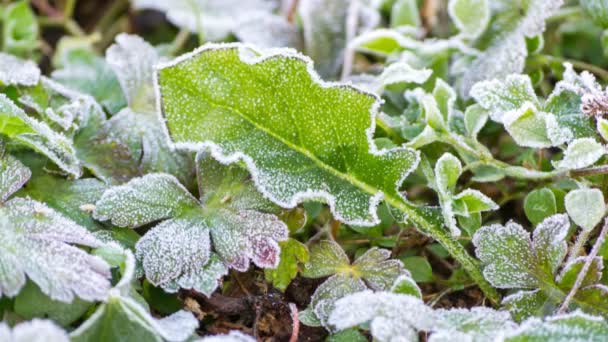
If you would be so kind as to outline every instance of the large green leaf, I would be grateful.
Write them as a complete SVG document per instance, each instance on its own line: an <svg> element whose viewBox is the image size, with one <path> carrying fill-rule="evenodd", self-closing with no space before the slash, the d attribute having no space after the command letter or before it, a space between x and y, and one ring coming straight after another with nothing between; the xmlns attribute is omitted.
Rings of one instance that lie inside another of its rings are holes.
<svg viewBox="0 0 608 342"><path fill-rule="evenodd" d="M326 83L319 79L309 59L289 49L261 51L239 44L209 44L172 62L160 66L157 70L157 89L159 105L170 137L175 147L193 149L208 148L216 159L224 163L231 163L240 160L245 162L258 188L267 198L284 207L293 207L306 199L321 199L328 203L335 217L349 224L368 226L378 224L377 205L382 199L402 212L421 229L440 241L463 265L489 295L495 300L495 292L483 279L476 263L456 241L451 239L431 215L430 210L420 210L405 200L399 193L399 186L408 173L416 167L419 159L417 152L404 147L379 150L372 140L377 112L380 102L377 96L350 85Z"/></svg>

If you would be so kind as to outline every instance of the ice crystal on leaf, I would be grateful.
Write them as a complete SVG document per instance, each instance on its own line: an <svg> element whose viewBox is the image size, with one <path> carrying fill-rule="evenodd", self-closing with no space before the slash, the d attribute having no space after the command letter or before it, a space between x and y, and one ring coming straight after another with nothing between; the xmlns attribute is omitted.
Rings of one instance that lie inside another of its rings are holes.
<svg viewBox="0 0 608 342"><path fill-rule="evenodd" d="M182 310L162 319L154 318L149 312L148 308L137 299L131 286L134 277L135 259L130 251L123 249L117 245L108 245L107 248L113 249L121 258L120 264L122 271L121 280L110 290L109 295L88 319L75 330L70 333L71 341L83 342L104 340L119 341L161 341L179 342L184 341L190 337L198 326L198 322L190 312Z"/></svg>
<svg viewBox="0 0 608 342"><path fill-rule="evenodd" d="M46 123L29 116L11 100L5 94L0 94L0 128L0 132L13 140L31 148L47 157L65 172L75 177L79 177L82 171L72 142L63 134L53 131Z"/></svg>
<svg viewBox="0 0 608 342"><path fill-rule="evenodd" d="M11 195L22 187L31 177L31 171L17 159L8 154L2 155L2 147L0 144L0 205L6 201Z"/></svg>
<svg viewBox="0 0 608 342"><path fill-rule="evenodd" d="M310 325L322 325L330 329L327 320L336 300L349 294L365 290L368 288L387 291L392 288L398 278L400 283L404 281L403 277L411 278L410 274L404 269L401 261L390 259L390 251L373 247L358 258L351 264L349 258L338 244L329 240L323 240L311 247L309 262L305 264L302 276L312 278L318 278L328 276L332 276L319 286L312 296L310 306L305 312L305 316L312 316L311 320L305 320L304 323Z"/></svg>
<svg viewBox="0 0 608 342"><path fill-rule="evenodd" d="M583 168L591 165L598 161L606 152L606 147L596 141L592 138L580 138L572 141L564 152L563 159L553 163L554 167L561 169L568 169L573 170Z"/></svg>
<svg viewBox="0 0 608 342"><path fill-rule="evenodd" d="M434 310L428 306L420 299L409 295L381 292L362 291L345 297L337 301L329 319L330 324L341 330L369 323L369 329L375 340L386 342L417 341L419 332L430 333L429 341L435 342L448 341L484 341L496 339L502 333L516 328L516 324L512 321L508 311L496 311L489 308Z"/></svg>
<svg viewBox="0 0 608 342"><path fill-rule="evenodd" d="M38 83L41 72L37 65L32 61L28 61L22 60L12 55L0 52L0 85L4 86L15 85L32 86Z"/></svg>
<svg viewBox="0 0 608 342"><path fill-rule="evenodd" d="M371 139L374 129L374 121L379 103L378 97L350 86L324 83L313 73L311 60L291 50L283 49L263 52L238 44L215 45L211 44L160 67L158 73L160 105L171 139L176 146L193 149L210 148L213 157L224 163L244 160L256 184L265 196L281 206L291 208L307 198L325 199L338 219L351 224L372 225L378 222L376 207L381 198L388 197L400 206L409 206L396 190L405 177L417 164L418 153L404 147L378 151Z"/></svg>
<svg viewBox="0 0 608 342"><path fill-rule="evenodd" d="M287 226L273 214L257 211L269 208L268 202L254 192L245 172L237 167L228 168L218 163L203 153L197 159L200 186L203 197L201 203L183 187L175 177L165 174L149 174L108 190L97 203L94 216L101 220L109 220L120 227L136 227L165 219L149 231L136 243L137 255L142 261L147 278L153 283L173 292L180 287L192 288L209 295L215 290L221 277L227 273L225 265L241 271L247 270L250 261L263 268L278 266L280 249L278 242L287 239ZM210 239L217 255L211 253Z"/></svg>
<svg viewBox="0 0 608 342"><path fill-rule="evenodd" d="M564 214L557 214L546 219L539 224L534 231L532 239L527 231L520 225L511 221L504 225L496 224L480 228L474 236L473 240L477 255L484 265L484 276L495 286L501 288L522 288L533 289L539 287L543 281L552 281L553 275L565 257L567 249L565 238L570 225L568 216Z"/></svg>
<svg viewBox="0 0 608 342"><path fill-rule="evenodd" d="M522 9L520 2L500 1L495 11L494 17L489 30L492 35L488 47L478 56L474 60L464 73L460 92L464 96L468 95L471 88L477 82L489 79L505 79L509 74L522 72L528 52L525 39L542 34L545 28L545 20L561 7L563 0L529 0Z"/></svg>
<svg viewBox="0 0 608 342"><path fill-rule="evenodd" d="M93 301L106 298L110 285L110 272L108 264L98 257L93 256L71 244L96 247L102 244L87 230L41 203L30 199L14 198L0 207L0 241L0 295L12 297L18 294L25 284L26 276L39 286L42 292L51 298L59 301L70 302L77 296L85 300Z"/></svg>
<svg viewBox="0 0 608 342"><path fill-rule="evenodd" d="M605 341L608 337L608 324L602 317L592 316L577 310L569 314L552 316L543 320L536 318L532 318L523 323L520 327L511 332L505 334L503 340L508 342L541 341L572 342L573 341Z"/></svg>
<svg viewBox="0 0 608 342"><path fill-rule="evenodd" d="M175 25L181 27L189 29L192 32L201 34L206 40L213 41L222 40L239 27L242 20L260 13L270 15L272 11L276 9L276 2L272 0L249 0L245 1L237 0L179 0L175 1L163 0L132 0L133 4L136 9L153 9L166 13L168 20Z"/></svg>
<svg viewBox="0 0 608 342"><path fill-rule="evenodd" d="M34 319L33 320L19 323L11 329L5 322L0 322L0 340L6 342L43 342L47 341L58 342L70 342L68 335L65 331L50 320Z"/></svg>
<svg viewBox="0 0 608 342"><path fill-rule="evenodd" d="M584 230L592 230L601 220L605 216L606 210L603 193L598 189L577 189L569 192L565 197L565 207L568 214L573 221Z"/></svg>

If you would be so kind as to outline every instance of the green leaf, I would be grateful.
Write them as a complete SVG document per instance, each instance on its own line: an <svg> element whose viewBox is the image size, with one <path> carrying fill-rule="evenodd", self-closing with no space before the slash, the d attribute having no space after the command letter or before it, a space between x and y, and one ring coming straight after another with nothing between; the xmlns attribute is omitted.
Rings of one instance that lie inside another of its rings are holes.
<svg viewBox="0 0 608 342"><path fill-rule="evenodd" d="M127 104L115 74L103 58L95 54L91 41L86 39L66 36L59 41L56 54L53 63L56 68L51 74L53 79L66 86L92 96L105 108L111 113L114 114L127 105Z"/></svg>
<svg viewBox="0 0 608 342"><path fill-rule="evenodd" d="M311 74L310 61L286 49L257 59L254 55L262 53L235 44L219 46L209 44L195 53L160 68L158 77L162 111L167 121L167 127L176 146L189 148L212 147L213 156L224 162L245 161L259 189L269 198L284 207L292 207L306 198L324 198L337 218L350 224L365 225L378 224L376 205L382 194L392 203L403 202L396 186L418 162L417 152L403 148L377 151L370 140L370 119L374 118L378 98L355 88L325 85ZM184 94L184 89L192 89Z"/></svg>
<svg viewBox="0 0 608 342"><path fill-rule="evenodd" d="M338 274L330 277L316 289L311 298L310 307L321 324L325 327L329 327L328 319L334 308L335 302L341 298L351 294L366 290L367 288L362 280L347 274Z"/></svg>
<svg viewBox="0 0 608 342"><path fill-rule="evenodd" d="M448 12L452 20L461 33L463 35L468 38L475 38L479 36L483 33L489 22L490 18L490 5L488 0L450 0L448 4Z"/></svg>
<svg viewBox="0 0 608 342"><path fill-rule="evenodd" d="M94 204L100 199L103 193L107 188L105 184L94 178L88 178L70 181L47 174L34 176L28 183L27 187L18 193L19 196L26 196L44 203L79 224L91 230L99 229L100 225L91 218L91 212L94 208Z"/></svg>
<svg viewBox="0 0 608 342"><path fill-rule="evenodd" d="M421 21L417 4L417 0L396 0L391 8L390 23L390 27L409 26L420 27Z"/></svg>
<svg viewBox="0 0 608 342"><path fill-rule="evenodd" d="M93 216L98 220L104 221L109 220L114 224L121 227L138 227L156 221L184 214L197 209L199 205L197 200L172 176L164 174L149 174L144 177L135 179L122 186L114 187L106 191L97 203Z"/></svg>
<svg viewBox="0 0 608 342"><path fill-rule="evenodd" d="M335 274L350 268L350 260L341 247L337 243L330 240L321 240L310 248L310 259L305 265L302 275L303 277L312 278L319 278Z"/></svg>
<svg viewBox="0 0 608 342"><path fill-rule="evenodd" d="M402 259L404 267L410 272L412 277L416 282L422 283L433 282L434 278L431 266L427 259L423 257L417 256L413 256Z"/></svg>
<svg viewBox="0 0 608 342"><path fill-rule="evenodd" d="M553 161L552 163L556 168L561 169L574 170L583 168L591 165L598 161L606 152L605 147L591 138L579 138L581 139L576 139L571 142L564 153L563 159L559 161Z"/></svg>
<svg viewBox="0 0 608 342"><path fill-rule="evenodd" d="M3 266L0 272L0 296L15 297L26 283L26 276L39 286L42 292L54 300L70 303L75 297L90 301L105 299L110 286L110 272L108 264L100 259L71 244L94 247L100 246L101 242L85 229L43 204L30 199L15 198L0 206L0 262Z"/></svg>
<svg viewBox="0 0 608 342"><path fill-rule="evenodd" d="M356 259L352 266L353 272L365 281L369 288L380 291L383 290L389 290L397 278L405 272L403 264L400 260L390 259L391 253L389 250L372 247Z"/></svg>
<svg viewBox="0 0 608 342"><path fill-rule="evenodd" d="M606 141L607 139L608 141L608 120L603 118L597 118L597 130L602 138Z"/></svg>
<svg viewBox="0 0 608 342"><path fill-rule="evenodd" d="M455 187L456 183L462 172L462 165L459 159L449 153L444 153L437 161L435 167L435 177L437 185L438 191L447 193L452 191Z"/></svg>
<svg viewBox="0 0 608 342"><path fill-rule="evenodd" d="M532 318L526 321L517 329L507 334L505 341L512 342L547 341L547 340L559 342L580 341L591 339L601 341L608 338L608 325L603 318L594 316L587 315L580 311L576 311L568 314L552 316L547 318L543 321L537 318Z"/></svg>
<svg viewBox="0 0 608 342"><path fill-rule="evenodd" d="M542 188L541 189L537 189L531 192L525 197L524 204L524 211L529 221L535 225L543 221L544 219L557 213L557 207L555 195L549 188Z"/></svg>
<svg viewBox="0 0 608 342"><path fill-rule="evenodd" d="M395 281L390 290L393 293L410 295L422 299L422 293L416 282L411 275L406 272L398 277Z"/></svg>
<svg viewBox="0 0 608 342"><path fill-rule="evenodd" d="M147 309L137 298L133 296L134 292L131 286L134 276L135 261L131 252L123 249L124 266L121 279L110 292L108 297L104 299L104 303L99 306L91 316L75 330L70 333L71 341L98 341L108 339L114 341L132 341L136 340L147 341L183 341L189 338L198 326L198 322L191 313L183 310L177 312L170 316L160 319L154 318Z"/></svg>
<svg viewBox="0 0 608 342"><path fill-rule="evenodd" d="M477 139L478 134L487 122L489 115L488 111L479 104L475 104L468 107L465 111L464 117L465 127L469 136Z"/></svg>
<svg viewBox="0 0 608 342"><path fill-rule="evenodd" d="M541 105L534 91L530 78L526 75L513 74L506 77L504 81L495 80L479 82L472 87L471 92L471 96L485 109L489 111L489 115L491 119L502 124L505 115L510 112L520 109L524 104L529 103L537 108Z"/></svg>
<svg viewBox="0 0 608 342"><path fill-rule="evenodd" d="M470 189L466 189L453 197L455 203L459 204L460 208L461 207L467 208L465 212L456 212L456 214L466 216L473 214L482 212L496 210L500 207L491 199L484 194L477 190Z"/></svg>
<svg viewBox="0 0 608 342"><path fill-rule="evenodd" d="M595 136L595 132L592 118L584 113L580 110L581 104L581 96L571 91L556 86L555 90L551 94L544 105L543 111L554 115L560 127L569 129L573 133L574 138L593 137Z"/></svg>
<svg viewBox="0 0 608 342"><path fill-rule="evenodd" d="M516 110L504 114L502 119L505 127L508 132L517 144L524 147L540 148L544 148L561 145L572 140L573 134L569 129L560 127L554 115L549 113L538 111L537 108L529 103L525 103L523 106Z"/></svg>
<svg viewBox="0 0 608 342"><path fill-rule="evenodd" d="M32 61L23 60L11 55L0 52L0 85L5 86L13 85L32 86L37 85L41 72L37 65Z"/></svg>
<svg viewBox="0 0 608 342"><path fill-rule="evenodd" d="M21 56L30 54L38 46L39 30L38 22L29 4L29 1L23 0L11 4L7 7L1 13L3 17L2 24L3 50L10 53Z"/></svg>
<svg viewBox="0 0 608 342"><path fill-rule="evenodd" d="M355 328L350 328L352 329L347 329L330 335L326 340L328 342L365 342L369 340Z"/></svg>
<svg viewBox="0 0 608 342"><path fill-rule="evenodd" d="M280 242L279 244L281 248L280 262L276 269L265 269L265 279L270 282L271 282L274 287L282 291L284 291L291 282L298 274L299 264L308 262L309 258L309 252L305 245L294 239L290 239Z"/></svg>
<svg viewBox="0 0 608 342"><path fill-rule="evenodd" d="M498 311L485 307L475 307L469 310L463 309L450 309L452 310L441 309L436 311L437 323L434 332L431 337L432 341L442 342L446 342L455 340L459 337L468 337L464 340L475 341L483 341L498 340L497 336L500 336L501 331L509 331L516 328L516 324L511 320L511 316L508 312L502 311Z"/></svg>
<svg viewBox="0 0 608 342"><path fill-rule="evenodd" d="M558 284L562 289L569 290L573 287L581 271L588 259L588 257L577 257L565 265L557 280ZM580 284L581 289L588 286L592 286L600 283L603 271L603 261L600 257L596 257L591 262L589 268L586 272L585 276Z"/></svg>
<svg viewBox="0 0 608 342"><path fill-rule="evenodd" d="M511 221L504 226L496 224L483 227L476 232L473 238L473 243L476 248L476 254L484 265L484 276L495 286L501 288L513 288L534 289L554 282L554 274L566 255L567 247L565 239L570 225L567 215L557 214L546 219L539 224L534 231L532 240L530 234L520 225Z"/></svg>
<svg viewBox="0 0 608 342"><path fill-rule="evenodd" d="M31 177L31 171L17 159L8 154L2 156L0 151L0 204L4 203L9 197L23 186Z"/></svg>
<svg viewBox="0 0 608 342"><path fill-rule="evenodd" d="M586 12L593 20L596 24L601 26L604 28L608 28L608 1L604 0L581 0L580 3L583 8Z"/></svg>
<svg viewBox="0 0 608 342"><path fill-rule="evenodd" d="M64 327L68 326L80 318L94 304L77 298L70 303L66 303L59 301L53 300L47 296L32 282L28 282L15 299L14 309L16 313L26 319L32 319L38 317L42 317L51 319Z"/></svg>
<svg viewBox="0 0 608 342"><path fill-rule="evenodd" d="M497 4L492 20L482 42L478 45L484 50L477 54L474 60L466 68L462 77L461 93L466 96L473 85L480 81L493 79L508 80L510 74L520 73L524 70L526 58L528 54L525 37L534 37L542 34L545 29L545 20L558 10L563 5L563 0L531 0L524 3L504 1Z"/></svg>
<svg viewBox="0 0 608 342"><path fill-rule="evenodd" d="M569 192L565 197L565 207L568 214L573 221L584 230L592 230L596 225L600 223L606 212L606 207L603 194L599 189L577 189Z"/></svg>
<svg viewBox="0 0 608 342"><path fill-rule="evenodd" d="M539 289L529 291L520 291L505 297L502 302L502 305L509 310L515 320L519 322L527 318L547 314L555 310L555 304L551 302L545 293Z"/></svg>
<svg viewBox="0 0 608 342"><path fill-rule="evenodd" d="M73 146L72 142L65 136L52 130L47 124L27 115L22 109L18 107L4 94L0 94L0 133L5 135L17 142L27 146L44 155L51 160L65 172L75 177L79 177L82 171Z"/></svg>

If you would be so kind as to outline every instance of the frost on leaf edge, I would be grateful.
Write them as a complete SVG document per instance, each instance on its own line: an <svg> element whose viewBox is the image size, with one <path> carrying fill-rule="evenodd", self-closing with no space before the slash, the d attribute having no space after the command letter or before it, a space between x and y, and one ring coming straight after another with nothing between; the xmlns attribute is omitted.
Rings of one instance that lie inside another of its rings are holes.
<svg viewBox="0 0 608 342"><path fill-rule="evenodd" d="M312 81L323 88L341 88L357 92L370 97L374 99L374 103L370 108L370 126L365 130L369 148L368 152L375 156L379 156L398 151L408 151L414 154L414 160L410 167L405 170L395 184L397 189L412 171L416 169L420 160L420 152L405 146L379 150L373 140L376 126L376 118L383 100L377 95L351 83L331 82L323 80L314 68L314 63L311 58L290 48L281 48L259 49L250 44L236 43L207 43L170 61L157 63L153 74L157 113L162 124L162 128L169 147L173 149L181 149L197 152L205 149L211 152L212 157L222 164L227 165L242 160L250 173L256 188L262 195L283 208L293 208L305 200L322 198L329 207L332 214L336 219L346 224L361 226L373 226L379 224L380 220L377 213L377 208L384 196L382 190L370 196L368 212L372 218L368 221L362 220L347 220L336 211L335 196L323 190L311 190L299 192L292 196L289 202L283 202L276 198L260 184L258 170L254 160L247 155L241 152L226 155L220 146L211 141L174 143L166 123L165 113L162 108L162 102L160 85L158 81L158 74L163 69L174 66L193 58L207 51L227 50L234 49L238 50L240 60L246 64L255 65L274 58L288 58L298 60L306 64L306 68ZM251 52L258 55L253 57Z"/></svg>

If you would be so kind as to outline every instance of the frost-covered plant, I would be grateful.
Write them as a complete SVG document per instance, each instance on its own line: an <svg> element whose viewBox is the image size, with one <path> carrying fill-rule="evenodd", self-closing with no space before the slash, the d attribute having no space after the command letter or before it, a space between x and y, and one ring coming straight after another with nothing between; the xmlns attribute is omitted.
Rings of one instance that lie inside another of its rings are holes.
<svg viewBox="0 0 608 342"><path fill-rule="evenodd" d="M92 12L82 1L4 1L0 7L0 313L0 340L30 340L35 330L46 340L248 341L265 338L351 340L411 341L423 336L430 341L607 340L608 280L603 268L608 252L605 189L608 131L607 51L608 3L603 0L445 0L235 0L121 1Z"/></svg>

